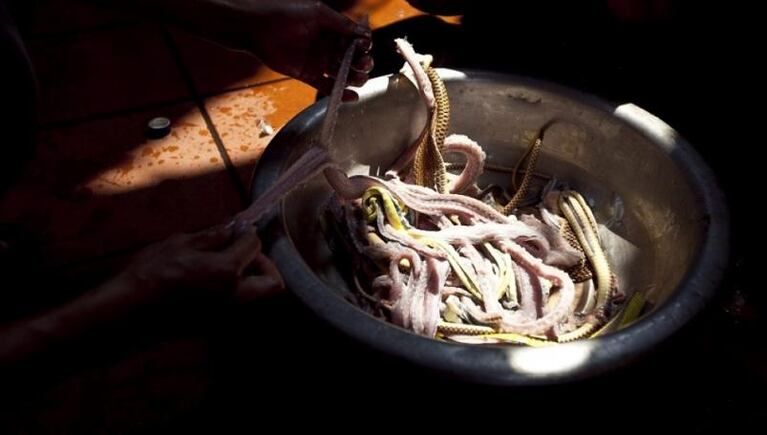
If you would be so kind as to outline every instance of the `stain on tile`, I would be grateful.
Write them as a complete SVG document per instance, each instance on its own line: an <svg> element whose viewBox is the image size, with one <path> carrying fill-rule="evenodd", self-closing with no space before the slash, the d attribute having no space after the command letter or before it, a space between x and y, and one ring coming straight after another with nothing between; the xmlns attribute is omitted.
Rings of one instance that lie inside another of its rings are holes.
<svg viewBox="0 0 767 435"><path fill-rule="evenodd" d="M222 139L227 153L242 175L242 181L247 186L255 163L269 142L280 128L302 110L314 102L316 91L311 87L293 79L223 94L206 100L206 106L217 130ZM275 130L271 135L264 135L260 122L265 122Z"/></svg>
<svg viewBox="0 0 767 435"><path fill-rule="evenodd" d="M40 86L40 120L42 124L80 118L189 97L181 75L158 28L151 26L132 26L107 31L33 40L29 44L29 50Z"/></svg>
<svg viewBox="0 0 767 435"><path fill-rule="evenodd" d="M42 240L44 256L54 265L133 247L161 239L173 233L201 228L218 223L242 207L234 185L226 170L211 136L198 133L206 128L202 116L193 105L183 104L161 109L44 132L40 135L35 159L31 162L25 175L0 202L0 220L21 223ZM147 122L155 116L169 117L173 122L171 134L161 140L148 140L144 135Z"/></svg>

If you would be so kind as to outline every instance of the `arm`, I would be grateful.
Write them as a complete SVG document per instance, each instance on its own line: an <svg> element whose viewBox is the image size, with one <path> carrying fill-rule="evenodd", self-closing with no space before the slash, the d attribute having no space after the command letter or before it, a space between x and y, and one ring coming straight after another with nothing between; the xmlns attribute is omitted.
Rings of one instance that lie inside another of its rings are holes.
<svg viewBox="0 0 767 435"><path fill-rule="evenodd" d="M250 230L238 239L234 239L233 226L216 228L196 234L175 236L140 253L128 269L107 283L67 304L0 329L0 366L20 367L25 364L53 357L81 342L90 332L129 327L142 319L148 307L166 304L173 306L168 315L189 304L206 307L215 302L229 299L248 300L272 293L284 287L275 266L260 252L260 242L254 230Z"/></svg>
<svg viewBox="0 0 767 435"><path fill-rule="evenodd" d="M310 84L325 94L329 94L333 84L332 78L347 47L356 39L362 38L362 49L358 51L353 63L353 70L348 79L348 84L355 86L363 85L373 67L372 59L368 54L371 42L371 33L369 27L359 25L319 1L301 0L92 0L105 5L116 6L131 10L141 15L180 26L200 36L231 48L252 53L272 69Z"/></svg>

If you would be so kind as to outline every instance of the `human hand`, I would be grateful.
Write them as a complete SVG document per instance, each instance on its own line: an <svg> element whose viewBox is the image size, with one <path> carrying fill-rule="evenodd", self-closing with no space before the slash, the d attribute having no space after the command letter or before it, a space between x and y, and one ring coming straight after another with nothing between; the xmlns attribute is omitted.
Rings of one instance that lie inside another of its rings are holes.
<svg viewBox="0 0 767 435"><path fill-rule="evenodd" d="M193 234L179 234L147 248L136 256L134 261L117 279L131 284L117 288L130 288L132 301L143 304L172 299L194 300L204 303L229 298L245 301L272 294L284 288L284 284L274 264L260 251L261 243L253 227L238 237L234 234L233 225L216 227Z"/></svg>

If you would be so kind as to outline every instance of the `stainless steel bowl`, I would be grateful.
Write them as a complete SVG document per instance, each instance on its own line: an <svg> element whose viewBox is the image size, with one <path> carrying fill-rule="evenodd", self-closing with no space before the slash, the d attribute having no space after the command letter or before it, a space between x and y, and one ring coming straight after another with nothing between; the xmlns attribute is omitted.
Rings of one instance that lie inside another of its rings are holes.
<svg viewBox="0 0 767 435"><path fill-rule="evenodd" d="M538 128L554 116L568 121L554 125L547 134L538 171L564 180L593 201L598 220L614 219L616 198L621 200L625 211L613 229L632 249L618 248L612 259L624 291L644 291L652 309L632 325L598 338L544 348L460 345L421 337L367 315L342 298L349 289L318 225L318 215L331 190L320 176L292 194L264 221L262 231L268 253L281 270L289 288L318 315L356 339L386 353L472 381L508 385L553 383L596 375L632 361L675 332L698 312L715 291L727 262L728 216L724 199L709 168L687 142L662 121L632 104L614 106L597 98L555 85L510 75L470 71L440 70L450 94L452 113L451 132L466 134L484 146L490 164L511 166L520 157ZM360 90L360 102L342 107L331 154L350 173L380 173L417 136L425 121L425 110L412 84L399 75L374 78ZM318 133L326 101L312 105L288 123L272 141L260 161L253 180L252 193L255 199L307 148ZM489 173L485 180L503 181L502 175Z"/></svg>

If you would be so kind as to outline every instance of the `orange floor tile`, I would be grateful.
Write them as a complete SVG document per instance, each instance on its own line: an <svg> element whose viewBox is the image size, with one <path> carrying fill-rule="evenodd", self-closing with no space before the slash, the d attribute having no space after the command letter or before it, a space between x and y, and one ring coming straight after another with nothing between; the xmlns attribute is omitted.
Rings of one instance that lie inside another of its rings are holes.
<svg viewBox="0 0 767 435"><path fill-rule="evenodd" d="M215 127L221 137L227 153L241 174L243 185L247 186L255 164L274 134L299 112L313 103L317 92L309 86L294 79L290 79L252 88L228 93L209 98L206 103ZM262 121L275 131L271 134L265 134L260 126Z"/></svg>
<svg viewBox="0 0 767 435"><path fill-rule="evenodd" d="M218 223L241 207L240 199L210 133L198 110L189 103L91 122L45 132L40 135L37 154L20 184L8 194L0 205L0 219L21 222L41 238L47 258L53 263L69 262L156 241L176 232L195 229ZM161 140L149 140L144 135L147 121L156 116L164 116L174 120L171 135Z"/></svg>

